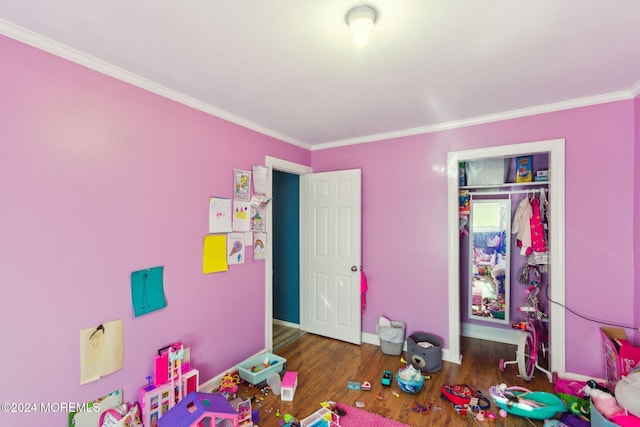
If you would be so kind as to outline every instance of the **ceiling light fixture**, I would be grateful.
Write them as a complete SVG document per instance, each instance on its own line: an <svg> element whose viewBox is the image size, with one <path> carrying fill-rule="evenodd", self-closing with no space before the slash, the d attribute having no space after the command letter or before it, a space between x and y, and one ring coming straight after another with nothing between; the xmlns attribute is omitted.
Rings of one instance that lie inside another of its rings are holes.
<svg viewBox="0 0 640 427"><path fill-rule="evenodd" d="M349 28L353 35L354 41L357 46L363 46L367 44L371 32L376 18L376 14L374 9L365 5L361 5L353 8L347 14L346 18Z"/></svg>

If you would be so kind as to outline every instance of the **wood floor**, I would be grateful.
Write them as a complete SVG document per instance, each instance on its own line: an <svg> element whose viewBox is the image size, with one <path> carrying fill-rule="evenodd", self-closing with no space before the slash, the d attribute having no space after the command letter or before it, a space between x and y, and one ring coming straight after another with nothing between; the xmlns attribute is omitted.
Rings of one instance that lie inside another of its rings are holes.
<svg viewBox="0 0 640 427"><path fill-rule="evenodd" d="M288 413L301 420L319 409L321 402L330 400L354 406L359 402L364 402L366 410L414 426L475 426L479 425L512 427L531 425L542 426L542 421L532 421L512 415L505 418L497 417L496 422L480 421L458 415L451 404L441 399L439 390L442 384L466 383L486 393L490 386L502 383L509 385L519 385L537 391L554 391L545 374L538 372L532 381L526 382L517 376L517 365L509 365L504 373L498 370L498 361L502 358L509 360L515 359L515 346L476 339L462 338L463 363L459 364L444 362L441 372L431 374L432 378L426 381L423 389L417 394L407 394L397 389L394 379L391 387L383 387L380 382L382 371L388 369L395 372L403 366L400 356L383 355L377 345L363 344L359 346L306 333L273 353L287 359L286 370L298 372L299 381L293 402L282 402L278 396L271 394L264 395L259 389L241 385L238 392L243 397L256 397L253 408L260 410L260 427L275 427L281 425L283 415ZM410 407L416 401L420 403L431 402L437 408L428 413L416 413ZM347 388L348 381L371 382L371 391L352 391ZM492 401L490 410L497 414L498 410ZM393 391L398 391L399 396L395 397Z"/></svg>
<svg viewBox="0 0 640 427"><path fill-rule="evenodd" d="M277 322L273 322L272 329L272 345L274 352L279 349L295 340L305 333L298 328L290 327L284 325Z"/></svg>

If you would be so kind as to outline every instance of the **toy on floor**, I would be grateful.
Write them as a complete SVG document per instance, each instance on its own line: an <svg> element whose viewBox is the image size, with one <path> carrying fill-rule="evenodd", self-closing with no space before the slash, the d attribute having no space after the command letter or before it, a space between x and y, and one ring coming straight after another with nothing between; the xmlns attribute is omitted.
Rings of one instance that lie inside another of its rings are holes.
<svg viewBox="0 0 640 427"><path fill-rule="evenodd" d="M254 423L253 414L251 403L251 399L245 399L238 397L230 401L230 402L238 414L238 427L253 427Z"/></svg>
<svg viewBox="0 0 640 427"><path fill-rule="evenodd" d="M239 377L237 374L233 375L227 372L222 379L218 390L220 394L224 396L228 399L235 397L235 395L238 389Z"/></svg>
<svg viewBox="0 0 640 427"><path fill-rule="evenodd" d="M328 401L322 403L320 409L309 416L301 420L300 425L302 427L340 427L340 417L345 415L345 411L337 407L335 402Z"/></svg>
<svg viewBox="0 0 640 427"><path fill-rule="evenodd" d="M143 427L140 415L140 410L137 403L130 404L125 403L115 408L111 408L102 413L100 417L99 424L100 427Z"/></svg>
<svg viewBox="0 0 640 427"><path fill-rule="evenodd" d="M466 384L443 384L441 387L441 397L455 406L465 407L468 406L483 410L489 408L490 404L489 399L482 394L482 392Z"/></svg>
<svg viewBox="0 0 640 427"><path fill-rule="evenodd" d="M188 393L199 390L199 371L190 367L190 349L184 347L183 343L177 342L159 350L154 360L154 382L151 381L151 377L147 377L148 383L139 390L138 401L142 415L142 422L145 427L156 427L159 419Z"/></svg>
<svg viewBox="0 0 640 427"><path fill-rule="evenodd" d="M392 381L392 378L393 374L391 370L384 370L383 373L381 381L381 384L384 386L390 386Z"/></svg>
<svg viewBox="0 0 640 427"><path fill-rule="evenodd" d="M490 396L501 410L501 415L505 412L527 418L542 420L554 418L556 414L567 412L567 408L564 402L558 397L552 393L532 391L522 387L515 386L509 387L505 384L502 384L490 387L489 392Z"/></svg>
<svg viewBox="0 0 640 427"><path fill-rule="evenodd" d="M401 390L407 393L414 394L419 392L422 388L424 384L425 379L420 370L416 369L410 364L409 364L403 368L399 369L396 375L396 382Z"/></svg>
<svg viewBox="0 0 640 427"><path fill-rule="evenodd" d="M281 383L281 393L280 393L282 401L293 401L294 397L298 384L298 376L297 372L289 371L284 374Z"/></svg>
<svg viewBox="0 0 640 427"><path fill-rule="evenodd" d="M238 414L232 405L227 400L223 395L199 392L191 392L175 405L158 420L158 427L202 427L206 426L227 427L238 427Z"/></svg>

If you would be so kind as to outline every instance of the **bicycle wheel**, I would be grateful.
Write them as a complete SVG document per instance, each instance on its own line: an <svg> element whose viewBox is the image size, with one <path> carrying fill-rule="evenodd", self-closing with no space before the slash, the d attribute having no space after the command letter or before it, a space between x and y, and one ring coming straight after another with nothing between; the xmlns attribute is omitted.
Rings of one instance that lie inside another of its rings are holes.
<svg viewBox="0 0 640 427"><path fill-rule="evenodd" d="M531 357L536 350L533 341L533 337L531 333L527 331L523 331L520 335L517 350L517 358L519 373L522 378L526 381L528 381L532 379L535 368L535 357Z"/></svg>

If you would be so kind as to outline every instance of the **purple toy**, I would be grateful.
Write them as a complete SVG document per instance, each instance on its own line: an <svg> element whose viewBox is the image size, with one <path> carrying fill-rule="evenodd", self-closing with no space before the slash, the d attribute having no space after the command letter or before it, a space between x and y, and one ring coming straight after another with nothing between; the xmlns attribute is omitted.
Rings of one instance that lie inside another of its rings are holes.
<svg viewBox="0 0 640 427"><path fill-rule="evenodd" d="M199 392L190 392L158 420L158 427L200 427L204 425L226 427L238 427L238 414L231 404L222 395ZM208 423L202 422L209 419Z"/></svg>

